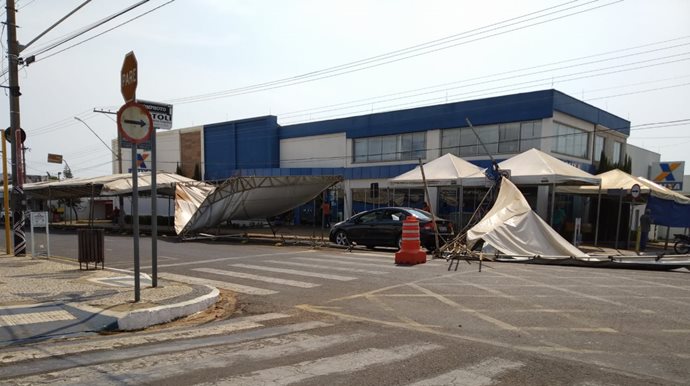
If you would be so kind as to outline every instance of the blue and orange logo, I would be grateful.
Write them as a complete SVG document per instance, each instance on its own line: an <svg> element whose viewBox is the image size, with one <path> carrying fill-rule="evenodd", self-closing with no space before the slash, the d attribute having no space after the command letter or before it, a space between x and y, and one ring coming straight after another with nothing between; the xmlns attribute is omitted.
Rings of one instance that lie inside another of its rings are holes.
<svg viewBox="0 0 690 386"><path fill-rule="evenodd" d="M671 163L660 163L659 165L661 172L654 179L655 182L672 181L677 181L672 172L678 168L678 167L682 165L682 162L673 162Z"/></svg>
<svg viewBox="0 0 690 386"><path fill-rule="evenodd" d="M145 162L148 158L150 154L149 153L145 153L141 154L137 153L136 159L137 169L148 169L148 168L145 163Z"/></svg>

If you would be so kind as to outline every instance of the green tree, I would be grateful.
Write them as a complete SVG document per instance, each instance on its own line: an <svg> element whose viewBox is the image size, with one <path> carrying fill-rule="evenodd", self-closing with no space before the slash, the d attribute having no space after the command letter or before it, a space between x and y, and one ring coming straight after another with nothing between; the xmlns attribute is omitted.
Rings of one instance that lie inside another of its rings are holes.
<svg viewBox="0 0 690 386"><path fill-rule="evenodd" d="M610 162L602 149L600 160L598 166L596 170L596 174L600 174L614 169L619 169L627 173L632 173L632 160L630 156L626 155L624 162Z"/></svg>

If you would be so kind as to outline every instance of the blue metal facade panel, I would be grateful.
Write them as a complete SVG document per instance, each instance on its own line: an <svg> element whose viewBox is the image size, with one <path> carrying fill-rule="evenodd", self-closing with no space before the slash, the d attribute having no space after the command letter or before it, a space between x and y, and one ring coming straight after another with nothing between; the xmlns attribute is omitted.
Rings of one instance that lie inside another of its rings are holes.
<svg viewBox="0 0 690 386"><path fill-rule="evenodd" d="M205 179L212 180L218 180L230 177L235 169L242 169L250 173L247 169L274 168L279 167L279 147L277 117L273 116L261 117L213 124L204 126Z"/></svg>
<svg viewBox="0 0 690 386"><path fill-rule="evenodd" d="M518 94L418 108L324 121L284 126L280 128L280 139L293 138L344 132L348 138L355 138L405 133L447 128L463 127L467 126L466 118L469 118L473 125L481 125L540 119L553 116L553 94L552 90L541 91Z"/></svg>
<svg viewBox="0 0 690 386"><path fill-rule="evenodd" d="M275 176L308 175L340 175L347 179L374 179L391 178L413 169L418 165L415 164L406 164L402 165L391 165L364 167L342 168L265 168L237 169L231 171L231 175L254 176Z"/></svg>
<svg viewBox="0 0 690 386"><path fill-rule="evenodd" d="M228 177L231 171L238 168L235 152L230 150L236 147L235 130L227 131L220 127L205 126L203 131L204 139L205 171L204 180L221 180Z"/></svg>
<svg viewBox="0 0 690 386"><path fill-rule="evenodd" d="M553 109L575 117L589 122L602 125L626 135L630 136L630 122L624 119L593 106L553 89L554 99Z"/></svg>

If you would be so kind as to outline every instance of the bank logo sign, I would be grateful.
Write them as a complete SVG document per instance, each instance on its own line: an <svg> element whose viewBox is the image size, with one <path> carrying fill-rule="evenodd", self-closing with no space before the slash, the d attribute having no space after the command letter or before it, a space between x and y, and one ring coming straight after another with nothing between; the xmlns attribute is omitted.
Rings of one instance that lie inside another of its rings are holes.
<svg viewBox="0 0 690 386"><path fill-rule="evenodd" d="M137 153L136 157L136 161L137 169L140 172L150 172L151 170L147 165L147 161L150 155L150 153L146 152L142 153ZM129 168L129 172L131 173L133 169Z"/></svg>
<svg viewBox="0 0 690 386"><path fill-rule="evenodd" d="M650 174L654 182L673 190L679 191L683 190L684 161L678 161L676 162L665 162L653 163L651 167L651 172Z"/></svg>

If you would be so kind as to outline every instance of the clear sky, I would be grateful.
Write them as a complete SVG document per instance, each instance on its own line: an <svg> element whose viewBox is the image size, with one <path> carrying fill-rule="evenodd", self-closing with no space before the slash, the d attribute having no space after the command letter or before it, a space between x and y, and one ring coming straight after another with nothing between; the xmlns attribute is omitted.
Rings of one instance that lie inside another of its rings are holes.
<svg viewBox="0 0 690 386"><path fill-rule="evenodd" d="M108 145L116 135L115 117L93 112L94 108L116 111L122 103L119 75L125 53L135 51L139 66L137 98L174 104L173 128L178 128L272 114L283 124L362 114L535 90L554 88L631 121L630 143L660 153L662 161L686 161L686 174L690 174L690 1L684 0L561 0L490 1L440 0L382 0L316 1L288 0L242 1L228 0L154 0L56 48L40 53L51 43L122 10L138 1L93 0L60 26L23 51L24 57L37 53L36 62L20 70L21 102L21 123L27 134L27 173L32 174L55 174L63 168L46 160L48 153L62 154L76 176L97 176L111 173L111 152L75 116L84 120ZM17 0L18 41L25 44L84 1L79 0ZM9 102L6 93L0 109L3 127L9 127ZM95 36L149 10L153 11L100 36ZM2 29L3 53L6 49L6 28ZM93 37L87 41L63 52L58 51Z"/></svg>

